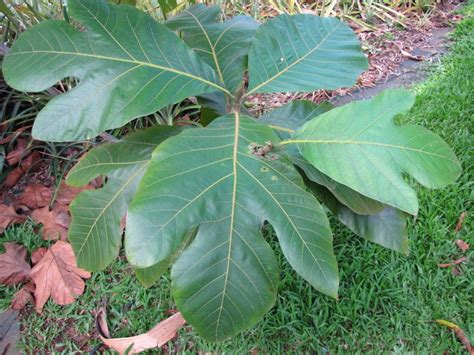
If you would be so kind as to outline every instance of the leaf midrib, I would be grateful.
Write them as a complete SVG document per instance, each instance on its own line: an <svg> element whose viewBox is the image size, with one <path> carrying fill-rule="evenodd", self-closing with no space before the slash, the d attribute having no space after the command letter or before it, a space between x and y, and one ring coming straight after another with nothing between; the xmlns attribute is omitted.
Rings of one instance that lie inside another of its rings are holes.
<svg viewBox="0 0 474 355"><path fill-rule="evenodd" d="M136 67L140 66L144 66L156 69L158 69L170 72L194 79L195 80L200 81L221 91L231 96L233 95L225 88L220 85L214 83L210 81L192 74L175 69L155 64L154 63L137 60L132 60L121 58L107 56L87 53L75 52L58 51L50 50L38 50L34 51L26 51L10 53L9 52L8 56L20 55L29 54L45 53L76 56L106 60L127 63L136 65Z"/></svg>
<svg viewBox="0 0 474 355"><path fill-rule="evenodd" d="M387 148L392 148L402 150L412 151L416 152L420 154L424 154L433 156L447 160L451 161L457 164L457 161L446 156L430 152L425 150L413 148L408 147L400 145L384 143L367 141L341 140L323 140L301 139L290 139L280 143L281 145L294 144L328 144L351 145L358 145L377 146Z"/></svg>
<svg viewBox="0 0 474 355"><path fill-rule="evenodd" d="M249 91L248 91L246 95L250 95L254 93L261 88L265 86L269 83L282 75L293 67L301 62L321 47L326 41L333 32L341 26L337 25L330 31L327 34L321 41L317 46L312 49L307 53L300 58L299 58L295 61L287 66L283 69L268 79L258 85Z"/></svg>
<svg viewBox="0 0 474 355"><path fill-rule="evenodd" d="M219 307L219 313L216 321L215 334L215 338L218 339L218 331L222 315L223 308L226 295L228 280L229 273L231 261L231 254L233 237L234 229L235 211L237 188L237 175L239 138L240 121L239 114L236 110L234 113L235 120L234 133L233 152L232 156L233 172L233 185L231 205L231 210L229 228L229 238L228 249L227 262L225 274L224 284L222 294L221 303Z"/></svg>
<svg viewBox="0 0 474 355"><path fill-rule="evenodd" d="M194 20L200 28L206 39L208 43L211 50L211 54L216 67L219 78L222 84L224 84L224 80L219 63L216 52L215 47L211 41L209 36L206 30L197 17L191 12L187 10L184 11L189 14Z"/></svg>
<svg viewBox="0 0 474 355"><path fill-rule="evenodd" d="M148 165L148 163L144 163L142 167L137 170L130 178L128 178L120 188L113 196L100 212L96 219L94 221L85 237L77 254L78 258L81 254L83 249L87 243L89 239L92 234L92 231L105 212L118 197L126 187L128 187L131 183Z"/></svg>

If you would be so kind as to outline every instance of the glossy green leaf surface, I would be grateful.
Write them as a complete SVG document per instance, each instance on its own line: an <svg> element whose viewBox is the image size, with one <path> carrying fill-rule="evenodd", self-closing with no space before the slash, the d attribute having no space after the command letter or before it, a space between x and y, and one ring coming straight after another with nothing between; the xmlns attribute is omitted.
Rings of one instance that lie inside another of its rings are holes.
<svg viewBox="0 0 474 355"><path fill-rule="evenodd" d="M275 256L261 234L262 223L266 220L274 227L284 254L296 271L317 289L332 296L337 294L338 280L337 265L332 249L332 238L327 219L316 199L306 191L301 177L285 155L270 151L265 157L255 155L254 144L264 144L269 141L277 143L279 139L270 128L250 118L236 114L218 118L205 129L188 130L166 141L155 150L152 160L128 212L125 246L128 259L134 266L147 267L166 259L182 244L186 231L190 228L199 226L197 237L177 260L172 269L173 294L181 312L203 337L210 340L222 340L255 324L274 302L278 276Z"/></svg>
<svg viewBox="0 0 474 355"><path fill-rule="evenodd" d="M406 222L408 214L387 205L382 211L372 215L363 215L355 213L341 202L325 187L312 182L306 183L315 194L329 209L339 220L356 234L370 241L385 247L408 255L408 245L407 224Z"/></svg>
<svg viewBox="0 0 474 355"><path fill-rule="evenodd" d="M416 214L418 210L418 203L415 191L404 179L402 174L406 173L412 176L421 184L430 188L440 188L454 181L461 172L461 167L454 154L445 142L437 135L419 126L407 125L397 126L394 122L394 117L409 110L414 102L414 95L404 90L389 90L370 100L354 102L327 112L310 121L298 130L285 144L296 144L304 158L319 170L334 180L364 195L412 214Z"/></svg>
<svg viewBox="0 0 474 355"><path fill-rule="evenodd" d="M89 190L80 193L70 206L72 221L69 228L68 237L73 247L79 266L91 271L100 271L116 258L121 244L122 230L120 226L120 222L124 215L148 164L152 153L159 143L182 130L176 127L160 126L131 134L117 143L105 144L93 149L81 159L77 165L68 173L67 183L76 186L83 186L96 177L101 176L107 176L107 181L101 189Z"/></svg>
<svg viewBox="0 0 474 355"><path fill-rule="evenodd" d="M287 151L290 161L303 171L308 179L329 189L336 198L355 212L361 214L374 214L379 212L385 208L385 205L362 195L346 186L338 183L319 171L301 156L296 146L288 146ZM321 104L316 104L312 102L304 100L290 102L261 116L259 122L267 124L282 138L286 138L290 137L292 133L306 122L334 108L330 103L326 102Z"/></svg>
<svg viewBox="0 0 474 355"><path fill-rule="evenodd" d="M149 287L153 285L168 269L170 265L174 262L178 255L188 246L190 241L196 236L196 230L194 229L189 231L185 239L180 248L179 248L171 255L167 258L149 267L143 268L134 268L134 271L137 278L145 287Z"/></svg>
<svg viewBox="0 0 474 355"><path fill-rule="evenodd" d="M166 23L167 26L175 30L179 30L183 32L185 42L207 63L214 68L217 73L220 80L229 91L234 92L243 84L244 73L247 68L247 54L255 32L259 25L252 17L242 15L231 18L221 23L220 20L220 8L217 6L207 7L202 4L197 4L183 11L178 15L170 19Z"/></svg>
<svg viewBox="0 0 474 355"><path fill-rule="evenodd" d="M355 84L357 78L367 67L367 61L360 48L360 44L356 36L349 26L336 18L323 18L306 14L297 15L282 15L275 17L261 25L257 31L249 53L249 94L256 93L289 92L306 92L321 89L334 89Z"/></svg>
<svg viewBox="0 0 474 355"><path fill-rule="evenodd" d="M213 69L205 63L180 39L169 29L136 8L113 5L101 0L68 0L69 16L85 25L85 31L80 31L63 21L52 20L44 21L23 33L15 42L3 63L3 73L8 84L21 91L43 91L65 77L76 77L81 82L70 91L51 100L34 121L33 135L36 139L54 141L70 141L91 138L110 128L120 127L134 118L151 113L167 105L201 93L223 90Z"/></svg>

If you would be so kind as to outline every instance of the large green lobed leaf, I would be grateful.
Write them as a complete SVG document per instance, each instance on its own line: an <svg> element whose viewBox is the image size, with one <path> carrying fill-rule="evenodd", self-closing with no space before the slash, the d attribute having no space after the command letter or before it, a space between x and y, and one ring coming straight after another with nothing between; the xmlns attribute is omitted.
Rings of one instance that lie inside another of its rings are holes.
<svg viewBox="0 0 474 355"><path fill-rule="evenodd" d="M334 180L366 196L412 214L416 214L418 210L418 203L415 191L403 178L403 173L408 173L424 186L431 188L440 188L454 181L461 172L461 167L454 154L445 142L435 134L419 126L413 125L396 125L393 120L398 114L408 111L414 103L414 95L404 90L389 90L370 100L354 102L327 112L310 121L302 127L288 140L283 144L296 144L304 158L319 170Z"/></svg>
<svg viewBox="0 0 474 355"><path fill-rule="evenodd" d="M360 43L354 33L346 23L334 18L323 18L306 14L297 15L281 15L272 19L261 25L257 31L249 53L249 94L255 93L292 92L313 91L319 89L334 89L355 84L357 78L367 67L367 60L361 51Z"/></svg>
<svg viewBox="0 0 474 355"><path fill-rule="evenodd" d="M151 113L169 104L178 102L190 96L218 90L228 91L221 86L214 70L200 59L190 48L169 29L138 9L127 6L112 5L102 0L68 0L69 14L85 26L85 31L80 31L63 21L52 20L44 21L23 33L14 44L3 62L3 73L8 84L21 91L43 91L65 77L77 77L80 82L74 89L51 100L36 118L32 135L39 140L60 141L70 141L91 138L108 129L120 127L134 118Z"/></svg>
<svg viewBox="0 0 474 355"><path fill-rule="evenodd" d="M296 146L289 146L286 151L292 163L300 169L304 171L306 177L310 180L329 189L334 196L343 204L347 206L356 213L363 214L374 214L383 210L385 206L381 203L364 196L344 185L338 183L327 176L318 170L302 157ZM303 124L334 108L329 102L318 104L304 100L292 101L265 114L260 117L259 122L267 124L282 138L288 138Z"/></svg>
<svg viewBox="0 0 474 355"><path fill-rule="evenodd" d="M127 257L134 266L145 267L167 259L182 244L188 229L199 226L197 237L177 260L172 269L173 294L181 312L203 337L210 340L221 340L253 325L274 303L278 276L275 256L261 233L262 224L267 220L275 229L283 252L295 270L320 291L333 296L337 294L338 278L336 262L332 249L332 238L327 219L316 199L306 191L299 173L281 152L270 152L263 157L254 154L252 143L263 144L268 141L278 142L278 138L271 129L249 118L236 114L222 117L212 122L207 128L188 130L164 142L157 149L129 210L125 242Z"/></svg>
<svg viewBox="0 0 474 355"><path fill-rule="evenodd" d="M107 181L102 188L95 190L90 190L80 193L70 206L72 220L68 233L68 237L73 247L78 265L90 271L100 271L116 258L121 244L122 235L121 220L124 216L131 200L150 160L153 150L164 140L183 130L178 127L159 126L131 134L118 142L105 144L93 149L83 157L68 174L67 183L76 186L82 186L98 176L107 176ZM154 275L158 275L156 267Z"/></svg>
<svg viewBox="0 0 474 355"><path fill-rule="evenodd" d="M244 74L247 69L247 54L255 32L259 25L252 17L242 15L231 18L223 22L220 22L220 8L217 6L207 7L201 4L197 4L185 10L178 15L170 19L166 23L167 26L175 30L179 30L183 32L185 42L207 63L214 68L220 80L229 91L234 92L243 84Z"/></svg>

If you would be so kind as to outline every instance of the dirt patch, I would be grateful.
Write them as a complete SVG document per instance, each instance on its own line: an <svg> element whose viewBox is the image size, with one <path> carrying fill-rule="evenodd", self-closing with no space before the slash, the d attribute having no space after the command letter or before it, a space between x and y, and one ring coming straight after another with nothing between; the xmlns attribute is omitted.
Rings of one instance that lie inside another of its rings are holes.
<svg viewBox="0 0 474 355"><path fill-rule="evenodd" d="M369 62L369 69L363 73L354 87L334 90L321 90L310 93L293 93L259 94L250 96L247 101L252 113L258 116L265 112L282 105L294 99L306 99L317 103L325 101L330 101L336 105L342 105L354 99L360 99L370 97L387 88L405 86L424 79L426 75L425 69L430 63L437 62L446 51L449 42L446 35L452 30L454 24L462 18L452 12L459 6L460 2L447 2L441 4L433 10L430 16L411 12L406 14L404 29L398 25L381 22L375 24L376 31L364 32L354 24L350 24L358 35Z"/></svg>
<svg viewBox="0 0 474 355"><path fill-rule="evenodd" d="M412 51L413 58L406 59L398 63L398 67L394 68L392 73L383 80L377 82L374 86L357 88L334 98L330 102L337 106L343 105L353 100L359 100L369 98L376 95L382 91L390 88L405 87L425 79L428 73L426 69L432 64L439 62L442 55L446 53L449 43L448 34L452 31L453 27L445 27L443 28L437 28L433 30L429 38L421 42L419 46L414 47Z"/></svg>

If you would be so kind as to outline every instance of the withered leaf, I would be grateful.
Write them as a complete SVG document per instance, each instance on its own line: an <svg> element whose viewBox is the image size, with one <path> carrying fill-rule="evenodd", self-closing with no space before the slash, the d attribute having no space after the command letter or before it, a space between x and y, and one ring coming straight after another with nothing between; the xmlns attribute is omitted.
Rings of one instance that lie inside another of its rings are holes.
<svg viewBox="0 0 474 355"><path fill-rule="evenodd" d="M438 264L438 267L442 268L446 268L454 266L460 264L468 259L466 257L462 257L460 258L455 260L449 263L446 263Z"/></svg>
<svg viewBox="0 0 474 355"><path fill-rule="evenodd" d="M19 202L27 206L32 209L40 208L48 205L51 199L52 193L52 189L43 185L39 184L32 184L27 186L22 194L19 199Z"/></svg>
<svg viewBox="0 0 474 355"><path fill-rule="evenodd" d="M26 281L29 277L31 269L30 265L27 262L27 249L23 246L13 243L4 243L5 253L0 254L0 284L8 285L12 285Z"/></svg>
<svg viewBox="0 0 474 355"><path fill-rule="evenodd" d="M62 305L73 303L77 297L83 293L85 285L83 279L90 278L90 273L77 267L76 260L71 246L68 242L58 241L52 245L40 261L35 265L31 271L31 279L36 283L36 288L34 293L35 299L35 308L40 314L44 305L50 296L55 303Z"/></svg>
<svg viewBox="0 0 474 355"><path fill-rule="evenodd" d="M132 353L138 353L150 349L161 347L176 336L177 331L187 323L179 312L161 321L147 332L135 336L123 338L111 338L108 327L106 317L106 311L102 306L99 310L96 316L96 324L99 335L102 341L109 347L121 354Z"/></svg>
<svg viewBox="0 0 474 355"><path fill-rule="evenodd" d="M15 309L16 310L20 310L24 308L29 302L33 303L33 297L31 293L32 292L29 288L25 286L20 289L20 290L16 292L11 303L11 308Z"/></svg>
<svg viewBox="0 0 474 355"><path fill-rule="evenodd" d="M458 233L461 229L464 221L467 215L467 212L465 211L463 212L462 212L457 223L455 228L455 232Z"/></svg>
<svg viewBox="0 0 474 355"><path fill-rule="evenodd" d="M460 250L464 252L468 250L470 246L469 245L469 244L465 242L465 241L461 239L457 239L455 242L455 243Z"/></svg>
<svg viewBox="0 0 474 355"><path fill-rule="evenodd" d="M15 149L11 151L7 154L6 159L9 165L14 165L18 163L21 159L27 150L27 140L23 138L21 138L17 140L17 144Z"/></svg>
<svg viewBox="0 0 474 355"><path fill-rule="evenodd" d="M0 205L0 233L4 231L6 228L12 224L25 222L26 218L27 217L17 214L17 213L13 207L14 206L8 206L1 204Z"/></svg>
<svg viewBox="0 0 474 355"><path fill-rule="evenodd" d="M62 181L60 185L60 186L56 200L56 204L57 203L65 205L69 205L74 198L82 191L92 189L92 186L88 185L79 188L70 186L65 183L65 181Z"/></svg>
<svg viewBox="0 0 474 355"><path fill-rule="evenodd" d="M38 263L46 253L47 253L48 249L44 247L42 247L33 251L31 255L31 261L32 265L34 265Z"/></svg>
<svg viewBox="0 0 474 355"><path fill-rule="evenodd" d="M28 129L32 127L32 125L26 125L24 126L19 128L14 132L6 137L0 140L0 145L2 145L8 143L19 136L21 133Z"/></svg>
<svg viewBox="0 0 474 355"><path fill-rule="evenodd" d="M68 212L58 206L56 206L50 211L48 206L42 208L34 210L32 214L32 218L37 222L43 224L43 239L48 240L56 240L58 239L63 240L67 240L67 229L70 223L71 218Z"/></svg>
<svg viewBox="0 0 474 355"><path fill-rule="evenodd" d="M462 343L469 354L474 355L474 348L465 334L463 330L457 324L441 319L437 319L436 322L438 324L446 327L452 330L460 342Z"/></svg>
<svg viewBox="0 0 474 355"><path fill-rule="evenodd" d="M26 172L22 167L16 167L16 168L9 172L5 180L5 186L8 187L13 187L20 179Z"/></svg>
<svg viewBox="0 0 474 355"><path fill-rule="evenodd" d="M30 170L41 158L40 154L38 151L34 151L21 161L21 167L26 171Z"/></svg>

